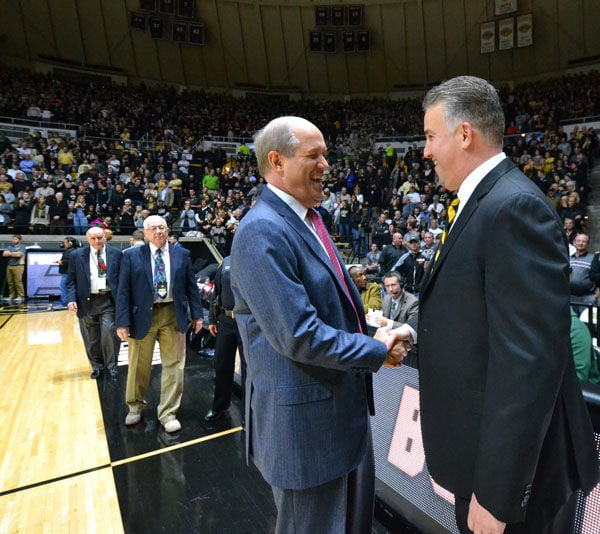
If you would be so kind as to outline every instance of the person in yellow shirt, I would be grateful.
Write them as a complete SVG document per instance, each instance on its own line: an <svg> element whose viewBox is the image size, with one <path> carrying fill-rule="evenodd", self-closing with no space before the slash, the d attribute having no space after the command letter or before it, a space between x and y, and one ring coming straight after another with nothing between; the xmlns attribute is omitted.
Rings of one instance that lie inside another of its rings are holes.
<svg viewBox="0 0 600 534"><path fill-rule="evenodd" d="M349 273L359 291L364 308L365 314L369 309L376 310L381 310L382 303L381 290L381 285L373 282L368 282L364 268L361 266L354 265L349 268Z"/></svg>
<svg viewBox="0 0 600 534"><path fill-rule="evenodd" d="M65 145L59 151L57 156L58 162L62 164L64 168L70 168L70 166L74 164L74 157L69 147Z"/></svg>

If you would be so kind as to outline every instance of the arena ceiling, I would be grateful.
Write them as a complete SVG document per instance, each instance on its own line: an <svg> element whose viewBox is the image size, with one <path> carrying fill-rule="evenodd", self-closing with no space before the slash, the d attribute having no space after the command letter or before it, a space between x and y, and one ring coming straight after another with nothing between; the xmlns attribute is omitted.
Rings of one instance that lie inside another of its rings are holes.
<svg viewBox="0 0 600 534"><path fill-rule="evenodd" d="M92 75L108 75L124 81L151 80L195 88L279 92L301 95L386 95L418 91L457 74L474 74L499 82L546 76L600 62L600 13L597 0L387 0L371 1L165 0L1 0L0 5L0 63L40 70L71 69ZM515 34L522 15L531 15L533 45L500 50L500 32L511 18ZM495 30L493 51L482 53L482 24L488 22ZM496 15L497 6L516 5L517 11ZM329 47L330 51L311 51L311 45L316 48Z"/></svg>

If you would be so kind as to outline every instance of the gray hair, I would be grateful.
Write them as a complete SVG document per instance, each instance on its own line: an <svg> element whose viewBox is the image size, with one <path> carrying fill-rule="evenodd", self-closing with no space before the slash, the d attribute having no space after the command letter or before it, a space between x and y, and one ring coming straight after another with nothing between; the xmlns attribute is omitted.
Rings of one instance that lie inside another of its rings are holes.
<svg viewBox="0 0 600 534"><path fill-rule="evenodd" d="M497 91L490 83L483 79L472 76L460 76L444 82L428 91L423 101L422 106L425 112L431 107L438 104L443 105L445 122L449 131L455 131L461 122L470 122L489 141L502 146L505 127L505 117Z"/></svg>
<svg viewBox="0 0 600 534"><path fill-rule="evenodd" d="M298 117L288 116L284 116L272 120L263 128L256 133L254 137L255 153L260 173L263 177L267 174L269 167L268 155L270 151L276 151L287 157L292 157L300 141L294 133L292 128L301 127L314 126L310 122Z"/></svg>
<svg viewBox="0 0 600 534"><path fill-rule="evenodd" d="M355 272L356 274L359 270L362 274L362 272L365 272L364 267L361 265L353 265L348 268L348 272L352 278Z"/></svg>

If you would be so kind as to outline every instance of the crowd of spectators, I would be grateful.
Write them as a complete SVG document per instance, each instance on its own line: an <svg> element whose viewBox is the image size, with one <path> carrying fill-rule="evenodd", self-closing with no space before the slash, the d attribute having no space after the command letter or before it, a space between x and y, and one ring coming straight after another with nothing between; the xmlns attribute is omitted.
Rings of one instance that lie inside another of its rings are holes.
<svg viewBox="0 0 600 534"><path fill-rule="evenodd" d="M222 149L203 150L201 140L211 137L230 139L247 138L276 115L291 114L304 116L322 129L328 143L330 168L324 177L325 191L321 209L331 231L338 241L351 243L355 257L364 257L372 241L381 249L399 232L407 243L415 235L423 239L423 248L443 231L449 193L437 184L432 163L424 159L416 143L405 154L398 154L389 143L385 150L374 150L375 138L385 136L416 138L422 131L420 100L362 99L327 101L244 98L190 91L178 93L172 88L127 87L63 81L37 74L4 69L0 74L0 117L33 118L77 124L77 137L49 133L47 138L36 132L15 142L0 133L0 228L17 233L83 234L93 220L101 219L114 233L128 235L143 225L144 218L151 214L163 215L177 232L209 236L225 255L239 221L265 186L250 150L242 143L236 157L228 157ZM570 239L584 229L589 191L589 173L598 154L598 139L592 128L577 128L568 136L558 124L566 117L600 114L600 72L585 73L500 89L507 115L506 153L546 193L563 219ZM134 142L144 135L149 143L144 149Z"/></svg>

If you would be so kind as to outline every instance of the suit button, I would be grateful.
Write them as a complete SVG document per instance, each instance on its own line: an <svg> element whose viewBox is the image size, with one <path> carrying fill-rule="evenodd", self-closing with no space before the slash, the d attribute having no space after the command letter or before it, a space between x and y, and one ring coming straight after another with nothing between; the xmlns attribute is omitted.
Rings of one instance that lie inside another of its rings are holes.
<svg viewBox="0 0 600 534"><path fill-rule="evenodd" d="M521 502L521 508L525 508L527 505L529 501L531 494L532 485L531 484L527 484L524 489Z"/></svg>

